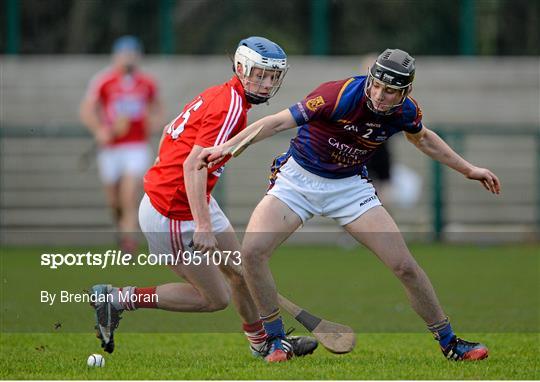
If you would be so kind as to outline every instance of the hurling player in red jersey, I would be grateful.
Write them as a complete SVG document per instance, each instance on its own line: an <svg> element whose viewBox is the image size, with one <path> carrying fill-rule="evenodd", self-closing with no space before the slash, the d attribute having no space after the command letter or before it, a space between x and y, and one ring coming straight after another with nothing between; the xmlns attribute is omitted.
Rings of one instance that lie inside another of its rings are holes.
<svg viewBox="0 0 540 382"><path fill-rule="evenodd" d="M171 254L154 260L163 262L186 281L144 288L127 287L116 288L103 284L93 286L92 292L96 297L107 296L113 301L95 304L98 333L105 351L112 352L114 348L113 334L122 311L140 308L152 308L186 312L210 312L224 309L232 298L236 308L243 321L243 328L253 354L264 358L269 350L269 342L258 313L241 273L232 270L232 266L241 271L240 244L230 223L211 193L221 174L228 157L212 168L197 169L198 157L203 149L225 142L246 128L247 112L251 105L264 103L278 92L288 68L286 55L280 46L262 37L251 37L241 41L235 53L233 70L235 74L229 81L205 90L184 107L181 113L165 127L156 161L144 177L145 195L139 207L139 223L149 243L150 254ZM291 337L284 340L289 354L303 355L312 353L317 346L317 341L311 337Z"/></svg>
<svg viewBox="0 0 540 382"><path fill-rule="evenodd" d="M157 93L157 85L152 77L138 69L138 64L142 50L140 42L134 36L123 36L114 42L112 66L96 74L90 83L80 109L81 120L94 136L99 148L97 160L100 176L105 188L107 200L120 233L121 248L131 252L138 246L131 234L137 230L137 209L143 176L150 164L150 153L148 145L149 135L152 130L160 127L163 121L163 109Z"/></svg>
<svg viewBox="0 0 540 382"><path fill-rule="evenodd" d="M242 246L243 262L246 280L260 313L265 317L264 325L269 336L274 337L274 343L267 358L273 361L284 361L288 359L278 344L284 336L283 324L279 311L275 284L268 263L273 251L305 222L316 214L332 218L357 240L371 250L399 279L406 291L413 309L425 322L438 341L444 355L451 360L480 360L487 357L489 351L483 344L466 341L456 336L440 304L429 279L410 253L395 222L382 206L368 177L364 166L378 147L394 134L404 132L408 140L426 155L446 165L470 179L477 181L487 190L497 195L500 191L499 179L490 170L472 165L456 153L436 134L423 125L421 112L416 101L409 97L415 73L415 59L400 49L388 49L379 56L366 75L322 84L302 101L276 114L263 118L229 141L201 153L200 166L223 158L227 150L260 126L265 125L253 142L259 141L280 131L300 126L288 152L275 160L272 170L270 189L251 215Z"/></svg>

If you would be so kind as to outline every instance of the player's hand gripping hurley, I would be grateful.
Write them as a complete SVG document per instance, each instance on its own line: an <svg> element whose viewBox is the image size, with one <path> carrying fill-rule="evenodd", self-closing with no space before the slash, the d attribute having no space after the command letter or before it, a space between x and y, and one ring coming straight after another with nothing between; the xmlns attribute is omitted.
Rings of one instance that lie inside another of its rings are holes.
<svg viewBox="0 0 540 382"><path fill-rule="evenodd" d="M223 150L217 150L213 148L205 149L207 152L206 154L202 153L199 157L202 161L199 165L199 169L206 167L211 167L228 156L237 157L248 147L264 128L263 123L253 131L236 145L227 149Z"/></svg>

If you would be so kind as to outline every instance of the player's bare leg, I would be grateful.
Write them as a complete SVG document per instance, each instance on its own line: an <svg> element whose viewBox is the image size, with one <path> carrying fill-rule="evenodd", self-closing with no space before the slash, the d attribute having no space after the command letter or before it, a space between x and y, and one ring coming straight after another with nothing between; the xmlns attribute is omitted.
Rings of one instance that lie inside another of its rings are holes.
<svg viewBox="0 0 540 382"><path fill-rule="evenodd" d="M121 219L122 213L119 198L119 182L109 184L105 184L104 187L107 203L111 211L114 222L117 228L119 227L119 223Z"/></svg>
<svg viewBox="0 0 540 382"><path fill-rule="evenodd" d="M252 298L243 275L241 248L238 238L230 225L225 231L215 235L222 255L220 265L220 269L230 285L232 301L242 321L242 328L249 343L250 350L255 357L265 357L267 350L266 342L267 336L261 321L255 304ZM234 265L240 263L239 265Z"/></svg>
<svg viewBox="0 0 540 382"><path fill-rule="evenodd" d="M245 271L245 278L252 296L264 321L264 326L270 338L272 346L269 355L265 358L270 362L278 362L285 361L293 355L288 348L287 342L283 340L285 336L283 325L279 312L276 286L269 265L269 260L274 250L292 234L302 223L300 218L283 202L271 195L266 195L253 212L248 225L242 246L243 263Z"/></svg>
<svg viewBox="0 0 540 382"><path fill-rule="evenodd" d="M277 309L278 305L276 286L269 265L269 261L273 251L301 226L301 219L284 203L272 195L266 195L257 206L251 216L242 245L243 262L246 280L249 288L261 315L267 316Z"/></svg>
<svg viewBox="0 0 540 382"><path fill-rule="evenodd" d="M258 357L265 357L270 349L267 343L267 336L265 331L256 306L252 298L243 275L243 269L240 265L236 267L233 263L237 258L232 255L226 265L222 260L220 268L227 279L231 288L232 299L236 309L243 321L243 329L248 339L253 354ZM297 356L304 356L312 353L318 347L318 343L313 337L299 336L286 336L287 342L291 344L293 352ZM241 253L241 247L235 232L230 225L227 230L216 235L219 247L223 255L227 255L225 251ZM242 256L238 259L242 261Z"/></svg>
<svg viewBox="0 0 540 382"><path fill-rule="evenodd" d="M443 311L430 280L410 253L400 232L393 219L381 205L369 210L354 221L344 227L353 237L372 251L396 276L402 282L413 309L426 323L429 329L436 335L446 356L455 359L484 359L487 355L487 348L480 344L468 343L455 337L447 318ZM450 346L457 348L448 350L452 353L448 355L446 350Z"/></svg>
<svg viewBox="0 0 540 382"><path fill-rule="evenodd" d="M133 252L137 247L137 243L133 235L138 229L138 208L140 196L140 189L142 182L140 178L129 174L125 174L120 179L118 192L119 198L119 203L122 213L119 222L119 226L122 236L121 241L122 249L127 252Z"/></svg>
<svg viewBox="0 0 540 382"><path fill-rule="evenodd" d="M119 190L120 202L123 212L120 224L122 229L126 232L133 232L138 229L138 209L140 198L140 188L143 181L138 177L127 174L121 177Z"/></svg>
<svg viewBox="0 0 540 382"><path fill-rule="evenodd" d="M176 274L185 279L189 283L173 283L157 286L156 290L159 300L157 307L161 309L186 312L210 312L224 309L228 306L230 299L230 291L218 267L214 265L191 265L183 265L169 266Z"/></svg>
<svg viewBox="0 0 540 382"><path fill-rule="evenodd" d="M231 267L234 266L233 261L236 262L236 256L230 256L228 260L228 264L225 264L225 260L223 256L220 268L226 277L231 287L231 296L234 304L240 316L245 323L252 323L259 320L259 316L258 311L249 291L244 277L240 274L241 268L236 271ZM230 225L227 230L216 235L219 247L223 254L236 252L240 254L239 261L242 262L241 247L235 232Z"/></svg>
<svg viewBox="0 0 540 382"><path fill-rule="evenodd" d="M209 312L223 309L228 305L230 298L229 289L219 268L214 265L201 265L197 266L191 265L170 265L174 272L188 281L188 283L171 283L155 287L143 288L130 287L114 288L109 285L103 284L94 285L91 292L96 298L97 303L93 304L95 308L98 334L102 342L102 347L111 354L114 350L114 332L118 327L121 313L125 310L133 310L141 308L149 308L188 312Z"/></svg>
<svg viewBox="0 0 540 382"><path fill-rule="evenodd" d="M441 307L430 281L410 253L397 226L392 218L383 207L379 206L369 210L351 223L344 227L353 237L376 254L379 259L398 277L404 286L413 308L428 325L441 320L446 317Z"/></svg>
<svg viewBox="0 0 540 382"><path fill-rule="evenodd" d="M252 300L244 280L242 276L230 270L225 274L230 282L232 293L224 278L222 270L217 266L213 264L208 265L204 263L199 265L188 264L168 265L178 275L188 281L188 283L173 283L157 286L156 292L159 297L158 308L175 311L194 312L206 312L224 309L228 304L231 296L235 302L240 315L245 322L253 322L259 319L257 310ZM240 251L240 245L232 228L230 226L228 232L215 235L221 251ZM233 262L232 256L228 261Z"/></svg>

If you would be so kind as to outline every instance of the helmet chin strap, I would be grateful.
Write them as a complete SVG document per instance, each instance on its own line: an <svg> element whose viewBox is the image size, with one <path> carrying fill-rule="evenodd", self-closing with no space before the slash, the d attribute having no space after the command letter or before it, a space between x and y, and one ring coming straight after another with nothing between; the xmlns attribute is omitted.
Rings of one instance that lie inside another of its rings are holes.
<svg viewBox="0 0 540 382"><path fill-rule="evenodd" d="M265 97L259 96L249 92L245 91L245 96L247 101L251 104L260 104L264 103L268 101L269 97Z"/></svg>
<svg viewBox="0 0 540 382"><path fill-rule="evenodd" d="M368 99L366 103L369 109L375 114L384 116L393 114L402 103L398 105L393 106L386 111L377 110L374 106L372 100L370 99Z"/></svg>

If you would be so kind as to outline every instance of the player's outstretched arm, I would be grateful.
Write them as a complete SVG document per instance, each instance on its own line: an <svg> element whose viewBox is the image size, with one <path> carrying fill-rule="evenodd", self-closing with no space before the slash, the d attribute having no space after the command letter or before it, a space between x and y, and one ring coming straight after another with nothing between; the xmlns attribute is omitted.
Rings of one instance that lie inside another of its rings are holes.
<svg viewBox="0 0 540 382"><path fill-rule="evenodd" d="M469 179L476 180L480 182L486 189L494 194L499 194L501 189L499 179L493 172L488 169L475 166L464 159L459 155L445 142L434 132L423 126L421 131L415 134L406 133L407 139L417 147L421 151L432 158L459 172Z"/></svg>
<svg viewBox="0 0 540 382"><path fill-rule="evenodd" d="M231 149L237 145L261 126L264 126L259 133L258 133L251 142L252 144L272 136L279 132L296 127L297 125L292 115L288 109L263 118L253 123L241 132L229 140L218 146L206 148L201 152L198 158L199 160L198 168L206 167L209 163L213 163L221 161L226 156L230 153Z"/></svg>
<svg viewBox="0 0 540 382"><path fill-rule="evenodd" d="M202 146L194 145L191 152L184 162L183 166L184 174L184 179L189 205L196 225L193 240L193 248L204 253L208 251L213 252L217 247L217 241L213 233L209 209L206 198L207 180L208 176L207 169L197 169L196 166L198 156L203 149Z"/></svg>

